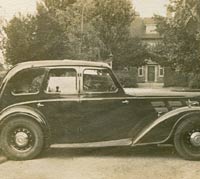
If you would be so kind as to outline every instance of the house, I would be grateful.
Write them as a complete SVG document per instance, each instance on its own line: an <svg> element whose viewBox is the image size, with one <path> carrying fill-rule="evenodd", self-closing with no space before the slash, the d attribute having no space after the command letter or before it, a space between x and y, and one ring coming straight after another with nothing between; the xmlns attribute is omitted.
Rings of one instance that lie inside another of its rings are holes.
<svg viewBox="0 0 200 179"><path fill-rule="evenodd" d="M140 37L143 42L143 43L147 44L147 45L149 49L156 45L156 44L162 40L162 38L160 34L156 31L156 23L154 19L150 17L151 18L142 18L138 16L137 17L134 22L132 27L135 29L132 29L133 33L132 35ZM164 77L164 68L150 57L146 59L145 60L145 65L137 68L138 73L137 75L137 79L138 83L163 83Z"/></svg>

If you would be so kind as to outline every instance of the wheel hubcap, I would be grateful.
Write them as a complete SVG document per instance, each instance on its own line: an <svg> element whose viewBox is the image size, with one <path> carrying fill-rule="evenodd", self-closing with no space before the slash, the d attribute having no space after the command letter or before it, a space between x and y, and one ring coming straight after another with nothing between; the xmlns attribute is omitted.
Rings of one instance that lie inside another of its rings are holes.
<svg viewBox="0 0 200 179"><path fill-rule="evenodd" d="M200 147L200 132L195 132L191 134L190 139L191 144L196 147Z"/></svg>
<svg viewBox="0 0 200 179"><path fill-rule="evenodd" d="M10 145L16 150L24 151L30 149L34 144L34 138L31 131L29 129L25 128L21 127L23 128L16 128L16 129L12 131L9 142L10 142Z"/></svg>
<svg viewBox="0 0 200 179"><path fill-rule="evenodd" d="M15 136L15 142L19 147L23 147L27 145L29 140L28 137L28 135L24 132L17 132Z"/></svg>

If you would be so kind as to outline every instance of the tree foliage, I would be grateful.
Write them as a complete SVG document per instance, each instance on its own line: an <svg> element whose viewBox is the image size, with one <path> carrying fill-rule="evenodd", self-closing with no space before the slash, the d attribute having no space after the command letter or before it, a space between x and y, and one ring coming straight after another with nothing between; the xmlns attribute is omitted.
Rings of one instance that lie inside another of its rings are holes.
<svg viewBox="0 0 200 179"><path fill-rule="evenodd" d="M131 2L128 0L95 0L94 7L95 7L94 12L93 24L97 32L99 37L106 46L109 52L116 56L119 51L120 51L120 47L130 38L130 33L129 29L130 25L133 20L134 16L134 11L132 7Z"/></svg>
<svg viewBox="0 0 200 179"><path fill-rule="evenodd" d="M37 4L37 12L36 16L32 15L23 16L20 14L16 16L9 22L5 28L4 27L7 37L5 45L6 53L6 60L12 64L14 64L25 61L34 60L41 60L62 59L65 57L70 57L71 53L70 54L70 49L68 37L65 34L65 30L62 24L60 23L55 10L53 11L50 5L46 6L45 2L40 2L42 3ZM47 0L44 1L47 2Z"/></svg>
<svg viewBox="0 0 200 179"><path fill-rule="evenodd" d="M43 0L43 2L39 4L45 6L48 11L55 11L59 9L60 10L66 10L67 7L72 4L76 2L76 0Z"/></svg>
<svg viewBox="0 0 200 179"><path fill-rule="evenodd" d="M143 60L146 53L145 47L138 38L131 38L129 30L130 25L134 18L134 11L130 0L47 0L42 0L37 5L37 13L34 15L30 15L24 16L19 14L12 19L4 28L7 36L5 47L6 51L5 56L7 61L13 64L19 63L19 62L32 60L71 59L99 60L102 61L107 59L110 53L114 54L113 62L119 66L125 66L137 64L141 64L141 60Z"/></svg>
<svg viewBox="0 0 200 179"><path fill-rule="evenodd" d="M115 59L115 63L117 67L133 67L133 66L137 67L141 66L145 64L145 59L149 58L150 56L149 51L147 45L142 42L138 37L130 37L128 40L121 45L119 50L120 51L116 52L117 57Z"/></svg>
<svg viewBox="0 0 200 179"><path fill-rule="evenodd" d="M4 22L3 18L0 17L0 50L4 50L2 49L3 47L3 39L4 35L3 28L2 29L3 25L3 20ZM0 53L1 53L1 52L0 51Z"/></svg>
<svg viewBox="0 0 200 179"><path fill-rule="evenodd" d="M166 63L174 68L184 72L191 72L196 74L200 74L200 40L199 36L200 30L199 25L200 23L199 18L200 13L199 9L200 5L200 1L188 0L171 0L170 2L169 9L172 13L172 17L167 17L167 18L159 16L154 16L158 23L157 28L158 32L163 36L163 43L156 47L155 51L158 57L160 58Z"/></svg>
<svg viewBox="0 0 200 179"><path fill-rule="evenodd" d="M7 36L7 39L5 44L6 52L6 57L7 61L13 64L17 63L21 61L26 61L27 56L30 60L30 54L32 50L31 48L32 44L32 41L34 33L34 28L35 18L31 16L24 17L20 15L18 17L14 17L5 28L5 32Z"/></svg>
<svg viewBox="0 0 200 179"><path fill-rule="evenodd" d="M5 44L6 54L6 60L10 62L11 64L15 64L24 61L34 60L59 59L69 58L74 59L87 59L96 58L96 54L95 49L97 48L94 44L101 44L96 36L95 31L88 24L85 12L84 17L84 32L81 32L81 17L83 8L83 1L76 2L71 0L72 1L62 0L59 1L55 0L44 0L37 4L37 12L35 16L31 15L25 16L19 15L14 17L7 25L4 29L7 35L7 39ZM90 7L84 7L88 9Z"/></svg>

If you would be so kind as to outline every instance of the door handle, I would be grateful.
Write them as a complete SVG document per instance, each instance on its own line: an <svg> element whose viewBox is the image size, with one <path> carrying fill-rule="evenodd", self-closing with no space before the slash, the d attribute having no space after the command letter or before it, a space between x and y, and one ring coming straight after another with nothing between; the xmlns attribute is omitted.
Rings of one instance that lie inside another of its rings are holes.
<svg viewBox="0 0 200 179"><path fill-rule="evenodd" d="M124 100L123 99L122 104L129 104L129 100Z"/></svg>
<svg viewBox="0 0 200 179"><path fill-rule="evenodd" d="M43 107L44 105L45 104L37 103L37 107L40 108L38 107Z"/></svg>

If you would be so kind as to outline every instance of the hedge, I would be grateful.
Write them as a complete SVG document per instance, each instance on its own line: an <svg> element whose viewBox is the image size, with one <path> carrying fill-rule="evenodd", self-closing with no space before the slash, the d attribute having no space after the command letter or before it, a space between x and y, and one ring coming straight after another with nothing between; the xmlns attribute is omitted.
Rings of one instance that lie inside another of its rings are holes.
<svg viewBox="0 0 200 179"><path fill-rule="evenodd" d="M164 83L164 87L174 87L172 86L181 87L188 87L189 81L189 75L184 73L173 71L173 70L169 68L165 68Z"/></svg>
<svg viewBox="0 0 200 179"><path fill-rule="evenodd" d="M128 88L137 87L137 68L129 68L131 69L115 70L114 71L114 72L119 80L123 87Z"/></svg>

